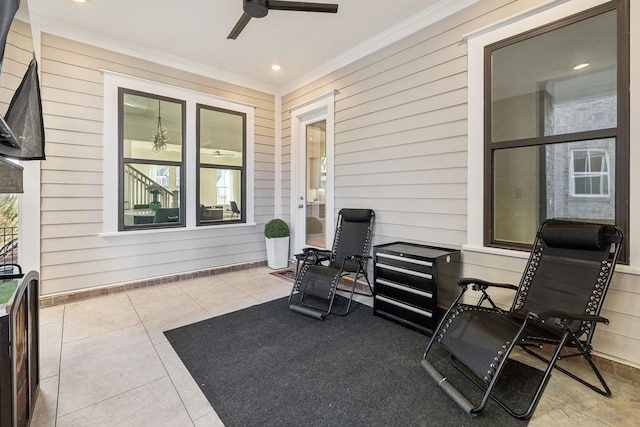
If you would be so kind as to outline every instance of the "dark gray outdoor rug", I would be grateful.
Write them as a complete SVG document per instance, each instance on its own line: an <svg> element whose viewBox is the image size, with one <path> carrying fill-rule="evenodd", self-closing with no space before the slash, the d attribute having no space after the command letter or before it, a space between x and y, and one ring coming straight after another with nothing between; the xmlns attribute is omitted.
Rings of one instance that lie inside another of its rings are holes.
<svg viewBox="0 0 640 427"><path fill-rule="evenodd" d="M226 426L514 426L525 426L528 422L515 420L492 401L478 417L472 419L446 396L421 368L420 362L429 337L374 315L371 308L357 303L347 317L329 316L322 322L288 310L285 298L164 332L167 338ZM455 384L466 381L451 365L443 351L430 352L430 360L438 359L437 367L448 370L449 381ZM522 389L511 375L503 384L505 395L517 401L522 399ZM538 371L515 362L511 368L527 376L538 375ZM478 389L470 383L465 392L472 401L478 401Z"/></svg>

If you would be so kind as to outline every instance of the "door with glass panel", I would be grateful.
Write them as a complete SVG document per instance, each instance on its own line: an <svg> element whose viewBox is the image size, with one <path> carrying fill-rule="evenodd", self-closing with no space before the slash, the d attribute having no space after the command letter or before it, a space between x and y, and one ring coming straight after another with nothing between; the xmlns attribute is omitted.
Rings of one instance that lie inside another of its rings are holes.
<svg viewBox="0 0 640 427"><path fill-rule="evenodd" d="M291 181L291 199L292 253L299 253L302 248L307 247L329 248L332 244L334 231L334 181L333 177L334 137L334 101L332 96L327 96L292 110Z"/></svg>
<svg viewBox="0 0 640 427"><path fill-rule="evenodd" d="M304 236L305 246L325 247L327 234L326 217L326 200L327 166L326 127L326 119L304 125L305 127L305 160L306 168L305 191L306 195L305 214L305 231Z"/></svg>

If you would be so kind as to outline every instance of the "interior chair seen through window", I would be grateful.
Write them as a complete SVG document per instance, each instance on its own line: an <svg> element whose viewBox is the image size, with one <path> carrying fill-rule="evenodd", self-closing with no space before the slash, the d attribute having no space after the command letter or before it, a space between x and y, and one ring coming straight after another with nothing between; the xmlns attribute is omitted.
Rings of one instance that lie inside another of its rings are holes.
<svg viewBox="0 0 640 427"><path fill-rule="evenodd" d="M230 206L232 213L232 218L237 215L238 217L239 219L241 215L241 212L236 202L234 201L230 201Z"/></svg>
<svg viewBox="0 0 640 427"><path fill-rule="evenodd" d="M153 222L158 223L179 222L179 208L158 208L155 214Z"/></svg>
<svg viewBox="0 0 640 427"><path fill-rule="evenodd" d="M514 417L525 419L531 416L546 386L552 371L556 369L603 395L610 396L610 390L591 358L592 348L591 343L597 323L608 323L607 319L600 316L603 301L614 271L623 238L621 230L617 226L549 219L540 226L527 264L519 286L489 282L477 279L459 279L461 291L442 319L426 349L422 366L443 391L471 416L478 415L490 397ZM532 397L516 409L507 402L513 391L502 398L496 396L501 384L499 380L509 364L518 364L511 357L515 348L523 350L520 356L530 354L546 364L545 371L518 380L522 391L526 385ZM476 386L485 391L479 404L474 404L439 371L434 365L437 361L428 355L436 343L447 351L456 368L476 384L469 384L474 391ZM571 363L558 364L559 359L583 357L592 371L590 382L572 372ZM504 311L495 304L488 292L508 289L516 291L511 308ZM479 293L478 305L463 304L462 299L470 288Z"/></svg>

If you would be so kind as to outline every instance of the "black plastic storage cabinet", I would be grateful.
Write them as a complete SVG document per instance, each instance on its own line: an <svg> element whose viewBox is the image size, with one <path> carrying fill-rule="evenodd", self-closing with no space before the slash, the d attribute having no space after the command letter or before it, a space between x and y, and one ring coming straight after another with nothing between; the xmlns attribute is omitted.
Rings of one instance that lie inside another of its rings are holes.
<svg viewBox="0 0 640 427"><path fill-rule="evenodd" d="M405 325L424 332L432 333L439 323L443 310L449 306L457 293L456 281L459 277L460 265L460 251L457 250L400 242L374 246L374 314L399 322Z"/></svg>

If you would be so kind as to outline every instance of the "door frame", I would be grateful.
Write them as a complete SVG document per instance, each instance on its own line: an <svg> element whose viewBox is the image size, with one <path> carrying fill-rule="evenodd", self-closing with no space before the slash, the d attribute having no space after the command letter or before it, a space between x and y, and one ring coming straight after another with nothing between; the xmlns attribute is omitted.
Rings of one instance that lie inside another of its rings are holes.
<svg viewBox="0 0 640 427"><path fill-rule="evenodd" d="M291 108L291 190L290 198L291 202L291 221L292 225L291 238L293 253L299 253L305 245L306 223L306 126L321 120L326 120L326 152L327 160L326 164L327 172L326 179L325 248L331 247L335 230L334 181L335 105L335 92L331 92L298 106Z"/></svg>

